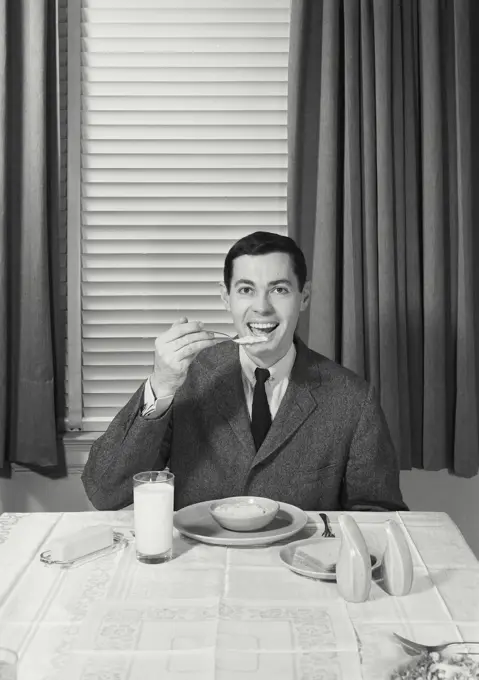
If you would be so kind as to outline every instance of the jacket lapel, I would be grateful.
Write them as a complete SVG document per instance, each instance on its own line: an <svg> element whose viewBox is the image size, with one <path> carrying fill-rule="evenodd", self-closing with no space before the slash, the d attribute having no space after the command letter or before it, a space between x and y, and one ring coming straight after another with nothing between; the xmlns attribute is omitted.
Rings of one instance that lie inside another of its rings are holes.
<svg viewBox="0 0 479 680"><path fill-rule="evenodd" d="M252 460L255 453L254 441L252 435L250 421L246 403L242 379L241 366L239 359L239 348L234 344L230 351L225 352L219 359L214 371L214 404L221 416L227 420L237 438Z"/></svg>

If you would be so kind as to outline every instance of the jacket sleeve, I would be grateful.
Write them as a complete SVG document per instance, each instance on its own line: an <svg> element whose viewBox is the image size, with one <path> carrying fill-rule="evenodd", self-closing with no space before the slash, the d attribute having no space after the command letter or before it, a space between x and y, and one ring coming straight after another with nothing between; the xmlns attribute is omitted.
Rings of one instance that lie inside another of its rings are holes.
<svg viewBox="0 0 479 680"><path fill-rule="evenodd" d="M142 417L144 384L142 385L125 406L120 410L107 429L92 445L87 463L82 474L82 481L87 495L94 507L100 510L117 510L133 503L133 475L145 470L161 470L168 464L172 429L172 407L159 418L149 419Z"/></svg>
<svg viewBox="0 0 479 680"><path fill-rule="evenodd" d="M375 393L374 387L370 386L351 442L349 457L343 482L342 495L342 507L346 510L366 510L403 511L408 509L402 498L400 487L400 468L399 459L392 442L385 417Z"/></svg>

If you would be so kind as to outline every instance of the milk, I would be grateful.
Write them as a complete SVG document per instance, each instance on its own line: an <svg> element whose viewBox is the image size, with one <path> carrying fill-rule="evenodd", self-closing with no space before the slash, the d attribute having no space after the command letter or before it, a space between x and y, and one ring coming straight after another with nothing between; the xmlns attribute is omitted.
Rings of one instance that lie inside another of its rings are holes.
<svg viewBox="0 0 479 680"><path fill-rule="evenodd" d="M158 556L172 549L173 513L174 487L166 482L152 482L137 485L134 489L134 515L136 550L144 556Z"/></svg>

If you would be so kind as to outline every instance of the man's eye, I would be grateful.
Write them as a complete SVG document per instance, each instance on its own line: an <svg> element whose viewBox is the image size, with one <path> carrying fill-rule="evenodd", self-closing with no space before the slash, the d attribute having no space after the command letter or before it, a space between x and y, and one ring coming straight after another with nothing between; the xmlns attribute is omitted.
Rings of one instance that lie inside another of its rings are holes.
<svg viewBox="0 0 479 680"><path fill-rule="evenodd" d="M288 293L289 291L288 289L282 286L278 286L273 289L273 291L283 295Z"/></svg>
<svg viewBox="0 0 479 680"><path fill-rule="evenodd" d="M238 292L241 294L249 294L252 290L253 289L249 286L244 286L240 288L239 287Z"/></svg>

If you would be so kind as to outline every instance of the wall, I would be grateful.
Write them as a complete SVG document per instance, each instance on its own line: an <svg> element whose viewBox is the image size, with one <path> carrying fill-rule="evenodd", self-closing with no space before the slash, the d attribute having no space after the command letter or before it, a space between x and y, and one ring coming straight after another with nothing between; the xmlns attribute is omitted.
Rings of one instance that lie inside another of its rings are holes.
<svg viewBox="0 0 479 680"><path fill-rule="evenodd" d="M456 478L444 471L432 472L415 470L401 472L401 486L405 501L412 510L441 511L448 513L459 527L475 554L479 559L479 476L469 479ZM80 478L82 465L70 465L68 478L51 480L23 470L15 471L11 480L0 479L0 511L15 512L60 511L81 511L94 509L86 497Z"/></svg>
<svg viewBox="0 0 479 680"><path fill-rule="evenodd" d="M419 470L401 472L401 487L405 501L412 510L439 511L446 512L458 526L479 559L479 475L469 479L456 477L443 470L434 472Z"/></svg>

